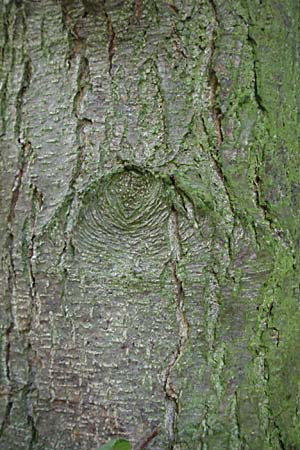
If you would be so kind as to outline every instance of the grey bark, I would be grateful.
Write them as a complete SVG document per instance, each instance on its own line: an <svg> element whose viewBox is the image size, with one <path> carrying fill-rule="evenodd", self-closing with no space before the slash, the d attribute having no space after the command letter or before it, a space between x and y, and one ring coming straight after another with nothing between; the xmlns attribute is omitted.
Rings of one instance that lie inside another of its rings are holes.
<svg viewBox="0 0 300 450"><path fill-rule="evenodd" d="M95 450L107 439L118 436L128 438L136 450L145 444L151 450L300 449L299 408L300 391L299 280L299 207L300 203L299 154L299 6L297 1L198 0L158 1L1 0L1 109L1 283L0 448L7 450Z"/></svg>

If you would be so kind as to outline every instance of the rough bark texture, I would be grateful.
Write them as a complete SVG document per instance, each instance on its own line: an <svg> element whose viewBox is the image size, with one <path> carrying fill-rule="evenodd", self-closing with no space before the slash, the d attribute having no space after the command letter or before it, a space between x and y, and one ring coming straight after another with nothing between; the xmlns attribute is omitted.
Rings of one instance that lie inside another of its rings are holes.
<svg viewBox="0 0 300 450"><path fill-rule="evenodd" d="M144 443L151 450L271 450L300 448L300 388L299 209L300 205L299 106L300 12L298 0L139 0L125 1L59 0L1 0L1 83L0 87L1 165L1 205L0 236L2 250L0 322L1 332L0 448L4 450L93 450L111 436L125 436L138 450Z"/></svg>

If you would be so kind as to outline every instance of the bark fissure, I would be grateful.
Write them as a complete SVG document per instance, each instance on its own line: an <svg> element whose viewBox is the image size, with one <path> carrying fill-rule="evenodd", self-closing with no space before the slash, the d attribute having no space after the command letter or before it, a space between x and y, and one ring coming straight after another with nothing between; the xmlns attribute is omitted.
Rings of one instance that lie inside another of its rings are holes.
<svg viewBox="0 0 300 450"><path fill-rule="evenodd" d="M263 417L264 413L263 408L260 412L262 417L262 424L265 429L270 448L274 448L274 439L276 443L276 446L281 450L287 450L282 440L281 431L276 422L275 417L272 406L270 402L270 398L268 390L270 376L266 353L263 349L258 356L262 358L261 369L261 376L263 387L263 391L269 414L268 421ZM273 423L276 434L274 437L273 433L269 431L270 423Z"/></svg>
<svg viewBox="0 0 300 450"><path fill-rule="evenodd" d="M6 377L9 383L11 379L11 368L10 353L11 345L10 338L15 326L15 319L13 309L13 293L15 282L16 277L16 273L14 265L13 254L13 234L9 232L7 240L8 262L8 267L7 290L7 309L9 316L9 322L7 327L5 331L5 363Z"/></svg>
<svg viewBox="0 0 300 450"><path fill-rule="evenodd" d="M158 53L156 53L153 68L154 68L157 80L157 84L159 96L159 102L161 106L161 118L163 129L163 141L166 149L169 150L169 132L167 114L167 107L165 97L163 90L162 81L159 69L158 62Z"/></svg>
<svg viewBox="0 0 300 450"><path fill-rule="evenodd" d="M73 110L78 122L77 124L76 133L78 144L78 148L76 164L72 177L70 184L71 189L73 192L75 185L76 181L81 173L82 167L84 160L84 152L86 141L85 126L92 124L91 120L85 117L83 118L80 110L85 93L89 85L89 64L87 58L83 55L80 60L78 71L77 84L77 92L74 99L74 105Z"/></svg>
<svg viewBox="0 0 300 450"><path fill-rule="evenodd" d="M34 446L38 439L38 433L35 422L33 416L29 415L28 418L28 423L31 428L31 438L29 444L28 450L33 450L34 448Z"/></svg>
<svg viewBox="0 0 300 450"><path fill-rule="evenodd" d="M267 201L262 200L262 181L260 175L258 171L258 165L256 165L255 170L255 177L253 181L253 185L255 202L257 208L262 212L263 218L269 228L270 231L275 238L279 241L286 247L292 249L292 243L288 240L284 234L283 230L278 227L279 224L274 222L272 212Z"/></svg>
<svg viewBox="0 0 300 450"><path fill-rule="evenodd" d="M152 430L151 431L146 437L142 439L140 443L138 443L135 449L136 450L142 450L146 449L151 442L158 434L160 430L160 426L158 425Z"/></svg>
<svg viewBox="0 0 300 450"><path fill-rule="evenodd" d="M220 106L217 105L218 93L220 86L216 71L214 67L214 60L216 52L217 29L219 28L220 24L216 5L214 0L208 0L211 6L214 23L211 35L208 64L207 68L208 72L208 83L210 87L210 113L214 124L216 136L216 146L212 142L211 144L214 150L210 152L215 169L224 187L232 215L234 215L234 205L230 190L228 181L223 169L220 159L220 149L224 140L222 128L222 114ZM202 118L202 124L209 139L210 134Z"/></svg>
<svg viewBox="0 0 300 450"><path fill-rule="evenodd" d="M257 44L255 40L250 34L249 29L249 24L248 26L248 34L247 39L251 48L253 61L253 83L254 97L257 104L258 108L261 113L265 114L267 111L263 103L261 96L259 95L258 86L257 62L256 52L256 48Z"/></svg>
<svg viewBox="0 0 300 450"><path fill-rule="evenodd" d="M263 390L264 400L268 409L268 421L265 420L263 407L261 407L260 412L263 426L267 435L268 441L271 448L273 448L275 439L277 447L281 450L286 450L282 437L280 428L276 422L276 416L272 407L270 399L269 387L270 373L267 354L264 342L264 332L269 331L273 332L273 337L276 347L279 347L280 339L279 331L276 327L270 326L270 321L271 323L274 308L276 301L276 297L274 293L272 300L263 308L262 315L262 322L260 332L260 347L257 351L257 357L259 361L260 372L259 373ZM270 423L274 424L275 435L269 431Z"/></svg>
<svg viewBox="0 0 300 450"><path fill-rule="evenodd" d="M21 145L20 156L20 161L19 168L15 176L14 183L12 190L12 195L9 212L7 220L9 225L11 226L13 221L15 218L15 210L18 200L20 192L22 181L23 176L27 166L28 161L28 157L30 156L32 149L30 141L24 142L23 140L19 139Z"/></svg>
<svg viewBox="0 0 300 450"><path fill-rule="evenodd" d="M115 54L116 35L115 32L113 25L112 19L108 13L105 7L105 0L103 3L104 9L104 13L106 22L108 38L108 49L107 47L109 64L108 71L109 75L112 76L113 58Z"/></svg>
<svg viewBox="0 0 300 450"><path fill-rule="evenodd" d="M28 257L29 275L29 279L30 283L29 288L29 296L31 305L29 319L28 331L30 331L33 318L33 314L35 306L36 290L36 283L34 271L33 267L34 265L33 261L35 248L35 234L32 234L32 236L30 240L28 251Z"/></svg>
<svg viewBox="0 0 300 450"><path fill-rule="evenodd" d="M163 386L167 401L166 410L165 425L169 440L169 449L173 450L175 444L176 434L176 418L179 412L179 393L175 391L172 385L171 376L172 369L174 368L182 355L188 339L188 323L185 315L184 306L185 296L183 284L178 274L178 264L180 264L182 255L181 244L181 240L179 226L178 212L174 204L172 204L169 220L169 239L171 250L171 263L174 292L174 298L176 309L176 315L179 331L179 339L175 350L172 354L163 375ZM171 178L172 185L174 183Z"/></svg>
<svg viewBox="0 0 300 450"><path fill-rule="evenodd" d="M10 336L14 328L14 322L11 318L11 320L5 332L5 359L6 377L9 382L11 380L11 376L10 363L11 365L10 358L10 349L11 345L10 340ZM11 317L12 319L12 307L9 308Z"/></svg>
<svg viewBox="0 0 300 450"><path fill-rule="evenodd" d="M0 106L1 122L1 126L0 137L4 136L6 132L7 122L6 114L7 104L7 95L8 77L8 73L2 83L2 85L0 91Z"/></svg>
<svg viewBox="0 0 300 450"><path fill-rule="evenodd" d="M133 10L134 16L138 23L140 22L142 10L142 0L134 0L133 3Z"/></svg>
<svg viewBox="0 0 300 450"><path fill-rule="evenodd" d="M9 316L9 323L5 332L5 350L6 372L7 381L11 379L10 358L10 337L15 325L15 319L13 309L13 293L16 280L16 273L13 254L14 244L13 224L15 217L15 212L20 192L23 176L26 169L28 153L31 151L31 143L21 143L20 166L15 176L10 205L9 212L7 217L8 231L6 244L6 248L8 257L8 267L7 290L7 297Z"/></svg>
<svg viewBox="0 0 300 450"><path fill-rule="evenodd" d="M70 235L72 227L73 212L77 197L76 188L76 183L81 174L85 158L86 135L85 131L85 127L92 124L91 120L82 116L81 111L82 103L87 89L90 83L90 76L88 60L84 54L80 58L78 66L77 81L77 87L73 102L73 113L77 119L76 132L75 134L77 143L77 154L74 169L69 184L69 189L64 201L68 206L65 219L65 240L63 248L60 254L59 264L63 263L64 256L68 248L70 241Z"/></svg>
<svg viewBox="0 0 300 450"><path fill-rule="evenodd" d="M31 383L26 386L25 391L25 397L27 422L30 428L31 434L31 436L28 447L28 450L33 450L34 448L35 443L37 443L38 439L38 429L37 427L35 418L32 410L32 406L30 396L36 389L33 385L33 383ZM30 351L30 348L27 349ZM30 374L32 371L31 369Z"/></svg>
<svg viewBox="0 0 300 450"><path fill-rule="evenodd" d="M5 411L3 419L1 424L0 431L0 437L2 437L6 429L10 422L10 417L13 406L13 402L12 397L13 396L9 395Z"/></svg>
<svg viewBox="0 0 300 450"><path fill-rule="evenodd" d="M20 88L16 98L16 109L15 130L15 134L18 139L22 138L20 134L22 126L23 118L23 108L25 95L30 85L32 76L32 65L31 61L28 56L24 64L23 74Z"/></svg>
<svg viewBox="0 0 300 450"><path fill-rule="evenodd" d="M24 173L26 169L29 155L31 151L31 146L30 142L24 142L21 138L20 134L22 117L22 112L23 98L26 90L29 84L28 77L25 83L23 78L20 89L17 95L16 104L16 112L17 114L15 132L18 138L18 141L21 146L19 154L18 168L14 179L7 219L6 255L7 261L7 288L6 297L7 305L8 323L4 333L5 372L6 379L8 383L8 390L6 394L7 398L7 404L0 430L0 436L2 436L7 426L9 425L11 412L13 405L13 380L11 354L11 338L12 334L17 327L17 323L14 310L14 292L16 285L17 274L14 259L14 253L15 237L13 228L16 215L16 207L20 194ZM25 65L25 73L26 71L26 63Z"/></svg>
<svg viewBox="0 0 300 450"><path fill-rule="evenodd" d="M238 409L238 395L237 391L235 391L234 396L234 401L233 405L234 413L234 419L237 435L237 439L241 448L243 448L243 444L241 436L241 426L239 418Z"/></svg>
<svg viewBox="0 0 300 450"><path fill-rule="evenodd" d="M29 296L30 302L28 310L28 318L26 326L22 331L24 338L26 351L27 373L27 378L25 386L22 389L22 393L24 397L25 407L25 411L27 419L27 423L30 429L31 437L28 446L28 450L32 450L38 438L38 433L32 405L32 393L38 393L36 382L36 370L37 354L32 345L31 340L30 333L33 327L34 315L37 309L37 296L36 285L35 266L36 238L35 229L38 211L42 208L43 202L43 195L34 184L32 187L32 196L31 200L32 204L32 209L30 221L30 236L27 251L27 260L29 283Z"/></svg>
<svg viewBox="0 0 300 450"><path fill-rule="evenodd" d="M210 153L214 167L214 169L223 185L232 215L234 217L235 208L234 206L234 202L231 195L229 185L229 183L225 173L224 173L221 162L220 163L219 155L211 151ZM205 134L206 133L209 142L212 146L212 144L210 141L210 134L206 127L205 122L202 117L202 123Z"/></svg>
<svg viewBox="0 0 300 450"><path fill-rule="evenodd" d="M210 97L211 113L215 127L217 140L216 153L216 157L218 154L221 146L223 142L223 136L222 125L221 121L222 115L221 108L217 104L217 94L219 87L219 82L216 71L214 67L214 59L216 48L217 28L219 25L219 21L216 6L213 0L210 0L210 2L214 19L216 25L213 26L212 34L210 44L210 52L208 64L208 73L210 89Z"/></svg>

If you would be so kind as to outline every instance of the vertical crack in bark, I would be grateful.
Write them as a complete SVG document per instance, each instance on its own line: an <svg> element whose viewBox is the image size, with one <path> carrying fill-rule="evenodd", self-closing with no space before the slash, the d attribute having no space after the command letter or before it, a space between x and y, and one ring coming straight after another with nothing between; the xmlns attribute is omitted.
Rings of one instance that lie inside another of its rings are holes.
<svg viewBox="0 0 300 450"><path fill-rule="evenodd" d="M91 120L81 116L81 112L80 110L86 89L89 84L89 66L88 59L84 56L82 56L79 63L78 73L77 80L77 91L74 98L73 110L76 118L77 118L77 125L76 132L78 144L78 151L76 165L75 169L72 176L71 183L71 189L74 190L75 183L81 172L82 166L84 159L84 150L86 143L86 137L84 128L86 124L90 124L93 122Z"/></svg>
<svg viewBox="0 0 300 450"><path fill-rule="evenodd" d="M136 445L135 450L143 450L147 448L150 443L158 434L160 430L160 426L158 425L145 437Z"/></svg>
<svg viewBox="0 0 300 450"><path fill-rule="evenodd" d="M25 94L28 89L30 85L32 74L32 65L31 61L28 56L25 62L24 66L21 84L19 91L16 98L16 108L15 131L15 135L20 139L20 135L22 124L22 120L24 100Z"/></svg>
<svg viewBox="0 0 300 450"><path fill-rule="evenodd" d="M16 206L19 198L23 177L27 167L29 157L31 153L32 149L30 142L23 142L20 137L21 149L19 159L19 168L16 174L11 197L10 207L7 219L8 225L8 235L6 244L8 255L8 299L9 323L5 333L5 351L6 373L6 377L10 385L9 390L7 407L4 419L1 428L0 436L8 424L13 402L13 394L11 382L12 382L10 349L11 345L11 334L16 326L16 319L13 310L13 293L16 283L16 273L13 254L14 244L13 224L15 219L16 211ZM35 279L33 271L32 261L34 241L34 234L30 243L28 252L30 285L29 290L30 303L29 320L29 324L26 330L24 330L24 338L27 351L27 360L29 373L33 372L32 366L28 354L31 346L27 335L31 328L34 304L35 292ZM31 415L29 419L32 436L36 436L33 417ZM27 393L30 385L29 381L24 388L24 392ZM26 395L26 403L27 401L27 394Z"/></svg>
<svg viewBox="0 0 300 450"><path fill-rule="evenodd" d="M29 281L29 296L30 302L28 314L28 322L26 328L22 331L24 338L26 348L27 368L27 382L23 389L23 393L25 402L25 411L28 425L30 429L31 436L29 444L28 450L32 450L37 440L38 433L37 430L31 404L31 394L37 390L35 382L36 365L37 357L36 353L32 347L30 333L36 309L37 292L36 291L36 280L34 272L35 244L35 231L37 212L42 208L43 200L43 195L34 184L33 188L32 199L31 228L31 234L28 246L27 255L27 262Z"/></svg>
<svg viewBox="0 0 300 450"><path fill-rule="evenodd" d="M34 446L38 439L38 434L37 430L33 416L29 415L27 421L28 419L28 424L30 425L31 429L31 438L29 444L28 450L33 450Z"/></svg>
<svg viewBox="0 0 300 450"><path fill-rule="evenodd" d="M10 231L7 238L8 264L7 290L7 300L8 304L7 308L9 316L9 322L5 332L5 364L6 378L9 383L11 379L10 358L10 337L15 325L15 320L13 310L13 293L16 275L15 270L13 258L13 235Z"/></svg>
<svg viewBox="0 0 300 450"><path fill-rule="evenodd" d="M222 128L222 114L220 106L217 105L217 92L220 86L215 69L213 65L216 48L216 30L220 23L215 2L212 0L208 0L211 6L214 23L210 44L210 51L208 63L208 80L210 88L210 112L212 117L216 132L217 143L215 147L215 151L210 151L215 169L223 184L232 215L234 216L234 205L230 193L227 178L223 171L222 165L219 158L220 147L222 146L224 138ZM210 134L206 127L204 120L202 120L204 130L208 137Z"/></svg>
<svg viewBox="0 0 300 450"><path fill-rule="evenodd" d="M8 400L5 411L4 415L0 428L0 438L2 437L5 430L8 425L9 425L10 419L11 409L12 411L13 405L12 396L9 394Z"/></svg>
<svg viewBox="0 0 300 450"><path fill-rule="evenodd" d="M285 450L285 446L282 437L281 431L276 421L276 415L273 410L271 403L268 389L270 376L270 372L268 362L268 356L265 348L263 336L265 330L269 330L273 332L276 344L278 347L280 338L279 331L276 327L270 327L270 322L275 302L275 297L267 304L263 311L266 315L262 316L263 319L263 328L260 332L260 337L261 345L257 353L259 360L259 371L258 373L260 377L264 399L268 413L266 419L263 407L261 407L259 413L262 418L262 422L270 445L273 449L274 439L277 439L276 443L279 449ZM276 435L269 431L271 423L276 431Z"/></svg>
<svg viewBox="0 0 300 450"><path fill-rule="evenodd" d="M85 126L92 124L92 120L82 116L81 111L81 106L85 93L90 81L90 73L88 60L84 54L80 58L77 77L77 87L73 102L73 112L77 120L76 132L77 148L77 156L75 165L69 185L69 191L67 194L65 199L68 203L68 207L65 220L65 240L63 248L60 255L60 263L61 263L70 242L70 235L72 224L73 211L76 203L76 182L82 172L82 168L85 157L85 153L84 152L86 144Z"/></svg>
<svg viewBox="0 0 300 450"><path fill-rule="evenodd" d="M133 3L133 10L134 16L137 22L139 23L141 18L142 8L142 0L134 0Z"/></svg>
<svg viewBox="0 0 300 450"><path fill-rule="evenodd" d="M37 390L35 383L35 371L34 360L36 356L34 351L32 348L31 343L29 337L27 337L27 356L28 372L27 383L23 390L23 394L25 398L25 411L27 419L27 423L30 429L31 437L29 443L28 450L33 450L34 446L38 439L38 432L34 415L32 408L31 398L31 394Z"/></svg>
<svg viewBox="0 0 300 450"><path fill-rule="evenodd" d="M155 71L157 82L157 87L159 95L159 100L161 107L161 120L163 128L163 142L167 151L169 152L169 130L167 112L167 106L165 96L163 89L162 77L160 73L158 58L159 58L158 52L157 50L155 61L153 64L153 68ZM175 155L173 155L172 158L175 158Z"/></svg>
<svg viewBox="0 0 300 450"><path fill-rule="evenodd" d="M210 95L211 113L215 127L216 131L217 141L217 154L223 142L223 137L221 121L222 114L220 108L217 104L217 91L219 87L219 83L215 69L213 63L216 47L216 26L213 27L211 42L210 43L210 53L208 65L208 71L210 90ZM211 5L214 21L217 26L219 25L219 21L216 6L214 0L209 0Z"/></svg>
<svg viewBox="0 0 300 450"><path fill-rule="evenodd" d="M7 73L6 76L3 81L1 86L0 93L0 106L1 124L0 137L4 136L6 134L7 120L6 116L7 104L7 93L8 79L9 75Z"/></svg>
<svg viewBox="0 0 300 450"><path fill-rule="evenodd" d="M255 40L251 35L249 29L249 23L248 25L248 32L247 39L251 48L252 53L253 65L253 83L254 97L257 104L259 110L260 110L264 115L267 111L259 94L258 90L257 69L256 48L257 44Z"/></svg>
<svg viewBox="0 0 300 450"><path fill-rule="evenodd" d="M291 248L291 244L288 240L284 235L282 230L278 229L272 219L272 213L269 205L267 201L264 201L262 194L262 179L259 173L258 168L260 163L258 160L255 169L255 177L253 181L254 197L256 206L262 213L264 220L268 225L270 231L275 238L280 241L287 248ZM258 84L257 54L256 51L257 43L255 39L251 36L250 29L250 25L251 24L247 23L248 29L247 40L250 46L252 54L253 66L253 84L254 98L257 105L258 111L258 118L261 119L265 118L267 114L267 110L259 93ZM257 231L254 229L255 235ZM264 160L264 156L262 159Z"/></svg>
<svg viewBox="0 0 300 450"><path fill-rule="evenodd" d="M31 305L30 310L29 320L28 331L30 331L33 318L34 309L35 309L36 287L36 282L33 268L34 248L35 234L33 233L30 240L28 251L28 255L29 277L30 282L29 289L29 296Z"/></svg>
<svg viewBox="0 0 300 450"><path fill-rule="evenodd" d="M233 409L234 422L233 430L231 430L236 432L236 436L239 446L239 448L243 448L243 444L241 434L241 427L239 418L238 407L238 396L237 391L235 391L233 401L232 409ZM235 431L234 429L235 427Z"/></svg>
<svg viewBox="0 0 300 450"><path fill-rule="evenodd" d="M264 220L268 223L271 230L273 231L272 228L272 222L271 217L272 217L268 208L267 204L262 201L261 196L261 189L260 187L261 183L261 179L258 170L258 163L259 165L258 161L255 167L255 178L253 181L254 192L255 198L256 207L262 211Z"/></svg>
<svg viewBox="0 0 300 450"><path fill-rule="evenodd" d="M30 428L31 432L31 438L29 442L28 450L33 450L34 446L38 439L38 431L36 425L36 423L32 409L30 397L31 393L36 390L35 382L34 377L35 379L35 372L32 355L33 355L33 349L29 340L27 349L28 355L28 378L27 385L25 388L25 396L26 410L27 422Z"/></svg>
<svg viewBox="0 0 300 450"><path fill-rule="evenodd" d="M103 5L105 18L107 27L108 39L108 55L109 67L108 71L110 76L112 76L112 68L113 58L115 54L115 42L116 36L113 25L111 17L110 17L105 8L105 0L104 0Z"/></svg>
<svg viewBox="0 0 300 450"><path fill-rule="evenodd" d="M282 230L278 229L272 219L272 213L269 206L268 202L263 199L262 192L262 178L259 173L258 166L259 168L260 163L258 160L255 169L255 178L253 179L253 183L254 197L256 206L262 213L264 221L266 222L273 236L278 240L286 247L291 247L291 243L285 237ZM252 50L253 66L253 81L254 97L259 111L258 117L262 118L263 115L266 116L267 111L260 96L258 91L257 80L257 69L256 52L255 48L257 44L256 42L250 34L249 25L248 26L248 34L247 39ZM253 231L256 233L256 230Z"/></svg>
<svg viewBox="0 0 300 450"><path fill-rule="evenodd" d="M28 155L31 151L31 144L29 143L22 143L21 146L19 168L15 176L14 185L13 185L9 211L7 219L8 227L6 246L8 258L8 276L7 281L8 291L7 302L8 300L9 322L5 334L5 350L6 372L7 380L11 381L10 358L10 336L15 326L15 319L13 311L13 292L16 281L16 274L13 255L14 237L12 226L15 218L15 211L20 192L23 176L26 169Z"/></svg>
<svg viewBox="0 0 300 450"><path fill-rule="evenodd" d="M23 112L24 98L31 81L32 70L30 58L26 57L23 69L23 73L20 87L16 97L16 115L14 131L20 145L18 168L15 177L12 192L9 210L7 218L8 230L6 245L8 256L8 299L9 323L5 335L5 345L6 377L10 384L10 392L2 429L8 424L13 402L13 397L11 381L12 381L10 348L11 334L17 325L13 309L13 293L16 283L16 273L13 254L15 237L14 236L13 226L16 214L16 207L20 194L23 179L32 150L31 142L24 139L22 134ZM34 288L34 278L31 277L30 298L33 296L31 292ZM25 28L25 20L24 22L24 30ZM32 276L32 271L30 270Z"/></svg>
<svg viewBox="0 0 300 450"><path fill-rule="evenodd" d="M178 213L174 204L173 203L169 219L169 238L171 250L171 257L172 275L174 290L174 297L176 309L176 317L179 329L179 339L175 350L172 354L163 375L163 386L167 402L166 408L165 425L169 441L169 450L173 450L175 442L175 437L176 419L179 412L179 393L172 387L171 378L171 374L172 370L179 360L182 355L188 339L188 324L184 310L184 305L185 295L182 282L178 274L178 265L181 260L181 239L179 230ZM172 183L175 187L175 181L171 178Z"/></svg>
<svg viewBox="0 0 300 450"><path fill-rule="evenodd" d="M215 170L219 177L224 187L225 193L228 200L229 205L231 213L232 213L232 217L234 217L234 204L230 194L230 191L228 186L229 184L226 176L223 171L221 163L218 158L218 155L215 154L211 152L211 155ZM204 120L202 118L202 123L204 131L208 137L209 140L209 133L206 127Z"/></svg>
<svg viewBox="0 0 300 450"><path fill-rule="evenodd" d="M89 62L86 56L86 37L81 36L77 29L77 22L74 23L68 12L68 2L63 1L62 6L62 21L65 29L67 30L69 39L69 54L67 58L68 68L70 68L72 59L76 57L78 64L75 91L73 102L72 111L77 121L75 133L77 149L77 154L75 164L69 184L69 188L63 202L63 206L68 208L65 217L65 239L64 246L60 255L60 262L61 262L67 249L69 242L69 237L72 219L71 220L75 202L76 202L76 183L82 172L82 168L85 157L84 151L86 144L85 126L92 123L91 120L82 116L81 109L84 96L87 88L90 82L90 77Z"/></svg>
<svg viewBox="0 0 300 450"><path fill-rule="evenodd" d="M275 447L281 450L285 450L285 446L282 440L281 432L279 427L275 420L268 392L269 378L270 378L269 369L267 361L266 351L262 348L258 353L259 361L259 375L261 379L261 382L264 399L264 403L260 405L259 413L262 425L266 434L266 437L270 446L270 448L274 448L274 437L277 441ZM276 435L275 437L272 431L270 434L270 427L271 423L273 425L276 431Z"/></svg>
<svg viewBox="0 0 300 450"><path fill-rule="evenodd" d="M32 149L31 143L29 141L25 142L19 138L19 142L21 145L19 167L15 176L14 183L12 190L12 195L11 199L9 212L7 220L10 228L15 217L15 210L16 206L19 196L22 180L24 173L26 169L28 158L30 156Z"/></svg>
<svg viewBox="0 0 300 450"><path fill-rule="evenodd" d="M1 7L1 14L0 18L2 22L1 32L2 34L2 40L1 38L2 44L0 50L0 54L1 64L3 64L6 58L7 51L9 48L9 19L11 8L12 7L11 3L6 3L2 2ZM6 108L5 107L1 102L0 108ZM6 79L7 81L8 79L8 73Z"/></svg>
<svg viewBox="0 0 300 450"><path fill-rule="evenodd" d="M272 219L272 213L269 206L268 202L263 200L262 195L262 180L259 173L258 168L259 163L257 163L255 167L255 177L253 181L253 186L255 203L257 208L262 212L263 218L268 226L271 233L276 240L280 241L285 248L292 249L292 243L284 235L283 230L276 227L276 225ZM255 235L256 233L256 229L254 229Z"/></svg>
<svg viewBox="0 0 300 450"><path fill-rule="evenodd" d="M7 237L6 241L7 263L7 304L8 322L4 337L6 377L8 383L7 404L0 431L0 437L4 432L5 428L9 425L11 412L13 407L14 386L15 382L12 376L11 369L11 336L15 328L19 331L17 318L14 311L14 291L16 287L17 275L14 260L14 247L15 243L14 226L16 215L16 208L20 194L24 176L32 150L31 143L25 137L23 130L23 110L26 93L31 83L32 71L32 66L31 61L25 50L26 34L26 23L24 9L22 9L23 30L22 35L23 43L21 48L23 60L23 70L19 89L16 95L15 108L16 110L14 128L14 133L20 146L18 158L18 165L13 185L7 218ZM7 79L1 93L1 98L6 100ZM5 122L4 115L5 103L1 108L3 123L3 127L2 132L5 132ZM31 281L31 285L30 290L34 289L34 281ZM26 347L27 336L25 336L25 345ZM24 389L27 389L25 385Z"/></svg>

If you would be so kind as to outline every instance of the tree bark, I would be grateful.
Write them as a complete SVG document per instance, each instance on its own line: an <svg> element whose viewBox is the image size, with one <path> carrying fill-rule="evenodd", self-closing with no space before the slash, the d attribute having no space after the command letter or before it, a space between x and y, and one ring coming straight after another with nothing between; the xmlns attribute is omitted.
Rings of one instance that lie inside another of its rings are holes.
<svg viewBox="0 0 300 450"><path fill-rule="evenodd" d="M0 448L7 450L95 450L108 439L116 436L128 438L135 449L170 450L268 450L300 448L300 381L299 216L300 199L299 112L300 7L297 0L155 0L81 0L1 0L1 83L0 87L1 165L1 283Z"/></svg>

